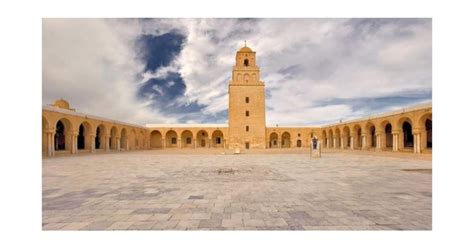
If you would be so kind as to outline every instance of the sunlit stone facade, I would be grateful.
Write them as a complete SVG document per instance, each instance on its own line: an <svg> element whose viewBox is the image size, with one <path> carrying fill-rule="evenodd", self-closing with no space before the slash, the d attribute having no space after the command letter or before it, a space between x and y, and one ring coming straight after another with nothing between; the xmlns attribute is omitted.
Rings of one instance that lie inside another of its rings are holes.
<svg viewBox="0 0 474 248"><path fill-rule="evenodd" d="M311 138L316 135L323 149L357 149L379 151L405 151L417 153L431 152L432 142L432 108L431 103L349 121L323 126L297 127L267 127L265 120L265 84L260 79L260 70L257 64L256 52L245 46L237 52L231 80L229 84L229 97L228 124L149 124L142 126L79 113L69 107L69 103L62 99L50 105L43 106L42 115L42 150L44 156L54 156L58 154L71 154L153 149L241 149L277 149L294 148L300 149L309 148Z"/></svg>

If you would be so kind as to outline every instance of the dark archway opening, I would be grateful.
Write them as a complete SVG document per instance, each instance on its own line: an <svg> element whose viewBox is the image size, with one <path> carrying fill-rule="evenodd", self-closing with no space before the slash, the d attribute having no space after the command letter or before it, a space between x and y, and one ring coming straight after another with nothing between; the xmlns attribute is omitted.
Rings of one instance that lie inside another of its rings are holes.
<svg viewBox="0 0 474 248"><path fill-rule="evenodd" d="M387 124L385 127L386 143L386 147L393 147L393 141L392 132L392 128L391 124Z"/></svg>
<svg viewBox="0 0 474 248"><path fill-rule="evenodd" d="M77 139L77 141L78 149L81 150L85 149L85 144L84 127L82 123L79 128L79 133Z"/></svg>
<svg viewBox="0 0 474 248"><path fill-rule="evenodd" d="M409 122L405 121L402 126L403 130L404 138L404 147L413 147L414 143L413 144L414 140L412 130L412 128L411 124Z"/></svg>
<svg viewBox="0 0 474 248"><path fill-rule="evenodd" d="M96 149L100 149L101 147L101 141L100 139L101 131L99 126L96 131L95 143L95 147Z"/></svg>
<svg viewBox="0 0 474 248"><path fill-rule="evenodd" d="M298 148L302 147L302 141L301 140L297 140L297 146Z"/></svg>
<svg viewBox="0 0 474 248"><path fill-rule="evenodd" d="M61 122L63 121L58 121L57 125L56 123L55 143L55 150L65 150L65 128L63 123Z"/></svg>
<svg viewBox="0 0 474 248"><path fill-rule="evenodd" d="M432 148L432 120L428 119L425 122L425 126L427 138L427 148Z"/></svg>
<svg viewBox="0 0 474 248"><path fill-rule="evenodd" d="M247 66L245 67L249 66L249 62L248 59L245 59L244 62L244 66Z"/></svg>
<svg viewBox="0 0 474 248"><path fill-rule="evenodd" d="M359 128L357 132L357 143L359 145L357 145L359 149L362 145L362 137L361 128Z"/></svg>
<svg viewBox="0 0 474 248"><path fill-rule="evenodd" d="M376 139L375 128L373 125L370 129L371 141L371 147L375 147L376 145Z"/></svg>

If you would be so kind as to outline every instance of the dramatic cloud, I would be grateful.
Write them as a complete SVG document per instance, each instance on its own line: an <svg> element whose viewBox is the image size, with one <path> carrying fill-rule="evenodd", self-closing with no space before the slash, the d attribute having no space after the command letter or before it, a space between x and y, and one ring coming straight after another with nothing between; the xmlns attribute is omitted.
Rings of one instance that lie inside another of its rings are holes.
<svg viewBox="0 0 474 248"><path fill-rule="evenodd" d="M248 40L248 46L257 52L257 59L267 91L267 125L314 125L358 117L431 100L432 27L430 19L127 19L111 20L45 19L43 23L43 100L45 104L59 97L67 98L79 111L137 123L182 122L195 123L226 122L228 102L227 90L236 51L242 46L244 40Z"/></svg>

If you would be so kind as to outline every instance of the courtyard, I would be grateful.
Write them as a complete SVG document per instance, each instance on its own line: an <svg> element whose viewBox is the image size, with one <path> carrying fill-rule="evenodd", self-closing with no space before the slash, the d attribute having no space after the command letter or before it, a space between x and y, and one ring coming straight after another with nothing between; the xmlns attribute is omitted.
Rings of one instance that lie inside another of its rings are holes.
<svg viewBox="0 0 474 248"><path fill-rule="evenodd" d="M432 230L432 190L431 159L416 157L412 154L393 156L376 156L361 152L324 152L322 159L310 159L306 151L285 153L271 152L235 155L217 151L188 153L155 150L120 153L82 154L76 156L43 158L42 215L42 230L49 230Z"/></svg>

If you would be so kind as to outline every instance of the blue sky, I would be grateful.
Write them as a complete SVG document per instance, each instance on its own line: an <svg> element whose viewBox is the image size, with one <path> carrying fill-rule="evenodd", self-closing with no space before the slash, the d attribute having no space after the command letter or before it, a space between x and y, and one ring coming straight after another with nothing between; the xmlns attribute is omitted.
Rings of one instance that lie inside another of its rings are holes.
<svg viewBox="0 0 474 248"><path fill-rule="evenodd" d="M355 118L429 101L432 97L432 32L431 19L384 19L43 19L43 104L47 104L58 98L67 99L78 111L133 123L225 123L227 119L227 89L236 52L247 39L247 45L257 52L257 62L261 69L261 79L266 82L267 125L316 125Z"/></svg>

